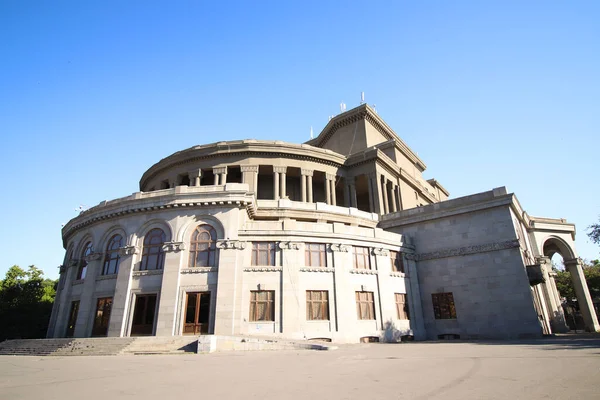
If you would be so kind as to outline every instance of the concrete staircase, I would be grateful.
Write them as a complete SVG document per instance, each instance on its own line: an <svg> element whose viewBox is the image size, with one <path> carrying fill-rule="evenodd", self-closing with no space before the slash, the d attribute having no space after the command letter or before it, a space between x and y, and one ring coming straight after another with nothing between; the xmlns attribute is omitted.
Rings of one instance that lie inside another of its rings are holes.
<svg viewBox="0 0 600 400"><path fill-rule="evenodd" d="M138 337L127 347L122 350L120 354L150 355L153 354L175 354L196 353L198 337L194 336L174 336L172 337Z"/></svg>
<svg viewBox="0 0 600 400"><path fill-rule="evenodd" d="M51 354L64 347L69 347L74 339L18 339L16 340L8 340L0 343L0 355L15 355L38 356L46 356Z"/></svg>
<svg viewBox="0 0 600 400"><path fill-rule="evenodd" d="M10 340L0 343L0 355L16 355L39 356L72 356L95 355L115 355L120 354L122 350L131 344L136 338L86 338L78 339L71 338L67 339L24 339Z"/></svg>

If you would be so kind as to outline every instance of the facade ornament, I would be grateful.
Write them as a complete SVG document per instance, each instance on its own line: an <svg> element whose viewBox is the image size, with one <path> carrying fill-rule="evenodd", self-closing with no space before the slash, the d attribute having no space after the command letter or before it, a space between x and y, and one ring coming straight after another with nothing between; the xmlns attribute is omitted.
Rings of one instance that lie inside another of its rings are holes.
<svg viewBox="0 0 600 400"><path fill-rule="evenodd" d="M214 167L213 169L213 173L216 174L226 174L227 172L227 167L225 166L221 166L223 167Z"/></svg>
<svg viewBox="0 0 600 400"><path fill-rule="evenodd" d="M417 256L417 260L422 261L450 257L468 255L514 248L520 248L519 240L515 239L501 242L490 243L479 245L469 246L426 253L422 253Z"/></svg>
<svg viewBox="0 0 600 400"><path fill-rule="evenodd" d="M241 165L240 168L241 172L258 172L258 165Z"/></svg>
<svg viewBox="0 0 600 400"><path fill-rule="evenodd" d="M540 257L535 257L535 264L550 264L551 262L551 261L548 257L542 256Z"/></svg>
<svg viewBox="0 0 600 400"><path fill-rule="evenodd" d="M278 173L286 173L287 169L287 166L273 166L273 172Z"/></svg>
<svg viewBox="0 0 600 400"><path fill-rule="evenodd" d="M280 249L295 250L299 250L301 245L300 243L296 242L279 242L279 244L278 245Z"/></svg>
<svg viewBox="0 0 600 400"><path fill-rule="evenodd" d="M246 248L247 242L243 241L235 240L219 240L221 241L217 241L217 247L224 250L233 249L235 249L242 250Z"/></svg>
<svg viewBox="0 0 600 400"><path fill-rule="evenodd" d="M334 180L336 179L336 175L334 174L326 173L325 176L326 174L326 179L329 180Z"/></svg>
<svg viewBox="0 0 600 400"><path fill-rule="evenodd" d="M91 253L84 257L84 258L86 262L97 261L101 259L102 255L102 253Z"/></svg>
<svg viewBox="0 0 600 400"><path fill-rule="evenodd" d="M73 267L77 267L79 264L79 260L75 259L70 259L67 264L67 268Z"/></svg>
<svg viewBox="0 0 600 400"><path fill-rule="evenodd" d="M185 249L185 246L183 242L164 242L162 247L162 251L165 252L177 252L181 251Z"/></svg>
<svg viewBox="0 0 600 400"><path fill-rule="evenodd" d="M256 266L254 267L248 267L243 269L244 272L280 272L284 269L281 267L276 267L278 266L272 267L264 267Z"/></svg>
<svg viewBox="0 0 600 400"><path fill-rule="evenodd" d="M331 244L330 246L330 250L333 252L349 252L349 247L348 245L340 244Z"/></svg>
<svg viewBox="0 0 600 400"><path fill-rule="evenodd" d="M334 268L332 267L303 267L299 269L299 271L304 272L311 272L328 273L332 273L334 272Z"/></svg>
<svg viewBox="0 0 600 400"><path fill-rule="evenodd" d="M381 256L389 256L389 252L387 249L381 248L374 248L372 252L374 254L372 255Z"/></svg>
<svg viewBox="0 0 600 400"><path fill-rule="evenodd" d="M307 176L311 176L312 177L314 172L313 170L307 169L301 169L301 175Z"/></svg>
<svg viewBox="0 0 600 400"><path fill-rule="evenodd" d="M60 274L64 273L67 269L67 266L63 265L59 265L59 272Z"/></svg>
<svg viewBox="0 0 600 400"><path fill-rule="evenodd" d="M139 248L136 246L124 246L120 248L119 249L119 255L123 257L128 256L139 253Z"/></svg>

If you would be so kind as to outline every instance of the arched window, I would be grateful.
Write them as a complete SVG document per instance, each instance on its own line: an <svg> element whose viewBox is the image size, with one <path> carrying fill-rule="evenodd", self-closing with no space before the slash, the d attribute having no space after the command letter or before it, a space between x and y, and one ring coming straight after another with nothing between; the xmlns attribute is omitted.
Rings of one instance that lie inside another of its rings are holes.
<svg viewBox="0 0 600 400"><path fill-rule="evenodd" d="M154 228L147 233L144 238L143 247L142 258L140 266L140 270L155 270L162 269L164 264L164 254L162 247L166 240L166 236L162 229Z"/></svg>
<svg viewBox="0 0 600 400"><path fill-rule="evenodd" d="M87 270L87 262L85 258L91 254L93 253L92 241L88 242L87 242L82 251L80 259L78 271L76 280L81 280L85 279L86 274Z"/></svg>
<svg viewBox="0 0 600 400"><path fill-rule="evenodd" d="M123 239L120 234L116 234L112 236L107 245L104 260L102 275L108 275L117 274L120 260L119 249L123 244Z"/></svg>
<svg viewBox="0 0 600 400"><path fill-rule="evenodd" d="M192 235L190 243L190 250L189 267L210 267L215 266L216 260L216 241L217 237L215 229L212 226L204 224L197 227Z"/></svg>

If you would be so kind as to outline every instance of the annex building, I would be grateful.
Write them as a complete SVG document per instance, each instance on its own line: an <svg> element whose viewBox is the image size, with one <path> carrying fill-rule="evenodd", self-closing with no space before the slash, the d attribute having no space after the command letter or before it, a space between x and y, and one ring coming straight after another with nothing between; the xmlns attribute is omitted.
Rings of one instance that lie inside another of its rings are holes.
<svg viewBox="0 0 600 400"><path fill-rule="evenodd" d="M587 331L600 330L574 244L575 226L563 220L528 216L515 197L503 187L453 200L438 180L423 178L426 165L369 105L364 104L332 118L317 137L304 144L254 140L239 140L196 146L170 155L149 168L140 179L140 191L119 199L104 201L69 221L62 230L65 255L47 337L221 335L250 335L296 339L315 339L350 342L374 338L391 341L412 335L416 340L446 338L527 338L567 330L549 258L559 252L570 271Z"/></svg>

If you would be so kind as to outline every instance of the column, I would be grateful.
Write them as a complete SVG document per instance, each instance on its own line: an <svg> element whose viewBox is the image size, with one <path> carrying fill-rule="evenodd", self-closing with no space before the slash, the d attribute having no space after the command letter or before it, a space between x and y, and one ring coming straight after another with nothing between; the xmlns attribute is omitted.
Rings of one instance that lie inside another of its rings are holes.
<svg viewBox="0 0 600 400"><path fill-rule="evenodd" d="M219 248L219 254L218 258L219 262L214 325L214 335L231 335L240 333L240 325L242 317L240 317L242 292L242 278L243 256L247 243L235 240L221 240L217 242L217 248Z"/></svg>
<svg viewBox="0 0 600 400"><path fill-rule="evenodd" d="M213 168L213 172L215 176L215 185L225 185L226 183L227 168L226 166L223 166L219 167L215 167Z"/></svg>
<svg viewBox="0 0 600 400"><path fill-rule="evenodd" d="M336 205L335 196L335 184L334 184L336 175L332 174L325 174L326 203L332 205Z"/></svg>
<svg viewBox="0 0 600 400"><path fill-rule="evenodd" d="M277 172L274 166L273 178L274 180L273 189L274 195L273 193L274 199L274 200L278 200L279 198L279 194L280 190L279 185L280 182L279 177L279 172Z"/></svg>
<svg viewBox="0 0 600 400"><path fill-rule="evenodd" d="M331 204L335 206L337 205L336 190L336 177L334 174L331 180L330 179L331 189Z"/></svg>
<svg viewBox="0 0 600 400"><path fill-rule="evenodd" d="M162 279L156 327L156 336L173 336L175 333L175 319L179 295L179 287L180 271L182 260L184 246L183 242L165 242L162 248L165 254L165 258Z"/></svg>
<svg viewBox="0 0 600 400"><path fill-rule="evenodd" d="M74 337L89 337L91 334L92 326L88 326L88 322L93 325L93 318L90 318L90 313L95 313L96 309L96 302L94 297L94 293L96 281L96 278L100 273L102 253L92 253L86 257L87 265L86 275L83 284L83 289L81 295L78 315L74 333Z"/></svg>
<svg viewBox="0 0 600 400"><path fill-rule="evenodd" d="M422 307L420 290L418 276L418 272L415 254L405 254L405 276L406 296L409 303L410 320L410 324L415 340L425 340L427 337L424 320Z"/></svg>
<svg viewBox="0 0 600 400"><path fill-rule="evenodd" d="M553 275L557 275L552 269L552 264L550 258L546 257L536 258L536 263L539 263L541 268L544 280L542 284L538 285L541 289L544 298L544 302L548 308L548 320L552 333L564 333L569 331L568 327L566 324L561 302L554 290L555 286L553 287L554 280Z"/></svg>
<svg viewBox="0 0 600 400"><path fill-rule="evenodd" d="M249 185L249 191L257 194L257 190L258 180L257 178L258 174L258 165L251 165L249 166L242 166L240 167L242 175L242 182Z"/></svg>
<svg viewBox="0 0 600 400"><path fill-rule="evenodd" d="M379 181L380 190L383 196L383 213L381 214L388 214L389 212L388 203L387 182L387 178L386 180L385 176L381 175Z"/></svg>
<svg viewBox="0 0 600 400"><path fill-rule="evenodd" d="M340 339L344 339L344 334L351 335L355 329L356 321L356 302L355 293L349 271L353 265L349 246L341 244L333 244L329 246L332 254L334 273L334 293L330 294L330 301L334 301L333 313L330 317L331 321L336 323L332 326Z"/></svg>
<svg viewBox="0 0 600 400"><path fill-rule="evenodd" d="M378 213L381 208L377 191L378 186L376 180L376 173L372 172L367 175L368 180L369 202L369 211L373 213Z"/></svg>
<svg viewBox="0 0 600 400"><path fill-rule="evenodd" d="M596 332L600 331L600 327L593 305L582 267L582 259L576 258L574 259L564 260L565 267L570 273L579 306L585 325L586 331L592 332Z"/></svg>
<svg viewBox="0 0 600 400"><path fill-rule="evenodd" d="M276 166L278 167L273 167L275 173L278 173L280 182L278 194L279 198L283 199L287 197L286 190L286 175L287 167L283 166Z"/></svg>
<svg viewBox="0 0 600 400"><path fill-rule="evenodd" d="M306 203L307 199L306 180L307 177L306 176L302 174L301 177L301 201Z"/></svg>
<svg viewBox="0 0 600 400"><path fill-rule="evenodd" d="M390 181L391 191L391 212L393 213L397 212L396 191L396 188L393 184L392 186Z"/></svg>
<svg viewBox="0 0 600 400"><path fill-rule="evenodd" d="M305 169L301 169L301 172L302 176L306 178L306 185L307 195L306 201L310 203L314 202L313 201L312 179L314 170Z"/></svg>
<svg viewBox="0 0 600 400"><path fill-rule="evenodd" d="M395 200L397 205L397 210L401 212L402 208L400 196L400 189L398 185L394 185Z"/></svg>
<svg viewBox="0 0 600 400"><path fill-rule="evenodd" d="M219 175L217 172L216 174L213 168L214 180L213 186L214 185L219 185Z"/></svg>
<svg viewBox="0 0 600 400"><path fill-rule="evenodd" d="M120 258L118 273L116 281L110 320L107 337L123 337L128 335L127 318L127 310L130 309L129 305L131 298L130 292L133 266L135 262L137 253L139 255L139 249L134 246L126 246L119 249Z"/></svg>
<svg viewBox="0 0 600 400"><path fill-rule="evenodd" d="M71 259L67 261L67 265L62 267L65 271L60 274L65 275L64 280L64 286L57 295L55 301L59 303L59 308L57 311L56 321L53 328L52 337L64 337L68 320L71 304L71 290L73 281L77 274L78 264L76 260Z"/></svg>
<svg viewBox="0 0 600 400"><path fill-rule="evenodd" d="M193 171L190 171L188 174L190 182L190 186L200 186L201 174L201 169L197 169Z"/></svg>
<svg viewBox="0 0 600 400"><path fill-rule="evenodd" d="M350 203L349 203L351 207L358 208L356 188L355 177L352 177L349 185L350 193L349 198L350 196Z"/></svg>

